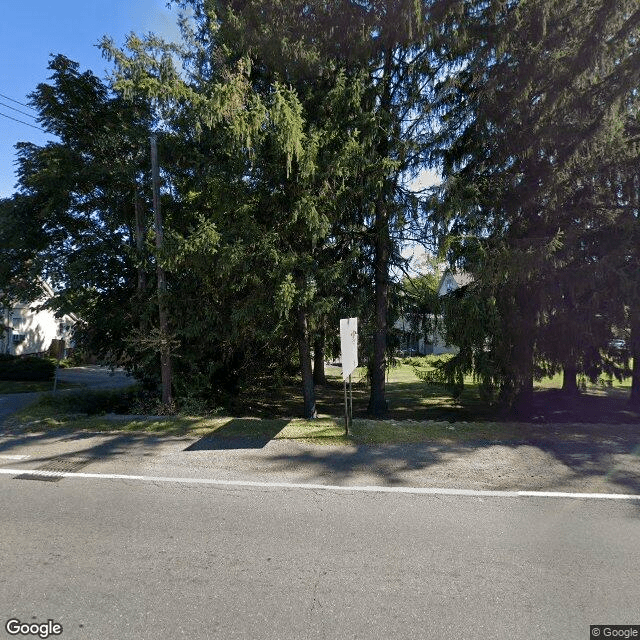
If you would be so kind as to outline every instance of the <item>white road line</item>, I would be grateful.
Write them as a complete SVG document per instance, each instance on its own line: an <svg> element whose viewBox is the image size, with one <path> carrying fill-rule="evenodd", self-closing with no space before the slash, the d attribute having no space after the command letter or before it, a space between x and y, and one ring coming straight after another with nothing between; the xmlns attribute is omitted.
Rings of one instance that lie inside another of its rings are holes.
<svg viewBox="0 0 640 640"><path fill-rule="evenodd" d="M31 456L30 455L22 454L0 454L0 459L15 460L22 460L27 459Z"/></svg>
<svg viewBox="0 0 640 640"><path fill-rule="evenodd" d="M640 495L631 494L585 493L516 490L512 491L421 487L391 487L371 485L363 486L350 486L276 482L264 482L241 480L224 480L218 479L130 475L126 474L105 474L78 472L62 472L33 469L14 469L0 468L0 474L9 475L19 475L24 474L70 478L78 478L108 480L121 480L153 482L245 487L299 489L350 492L394 493L425 495L436 495L517 498L525 497L546 498L594 499L605 500L640 500Z"/></svg>

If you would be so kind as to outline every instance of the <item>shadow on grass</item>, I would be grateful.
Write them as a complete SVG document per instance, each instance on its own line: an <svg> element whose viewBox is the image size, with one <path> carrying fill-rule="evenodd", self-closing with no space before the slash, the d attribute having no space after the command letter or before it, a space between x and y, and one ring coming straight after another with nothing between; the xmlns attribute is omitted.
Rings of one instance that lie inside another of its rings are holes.
<svg viewBox="0 0 640 640"><path fill-rule="evenodd" d="M239 419L232 419L213 433L205 436L185 449L185 451L196 451L242 449L260 449L264 447L290 422L285 419L263 420Z"/></svg>
<svg viewBox="0 0 640 640"><path fill-rule="evenodd" d="M467 387L459 400L454 400L445 387L438 385L427 385L422 382L387 382L386 389L388 408L385 417L389 419L432 420L485 420L492 419L495 411L480 401L476 385ZM251 415L264 418L299 416L303 405L301 386L298 381L292 380L275 387L266 384L244 390L228 409L236 415ZM319 414L341 419L344 414L344 392L342 382L330 378L326 383L315 388L317 410ZM370 392L367 384L360 382L353 384L353 414L355 418L369 418L368 405Z"/></svg>
<svg viewBox="0 0 640 640"><path fill-rule="evenodd" d="M557 389L539 389L534 394L534 399L529 418L533 422L577 423L640 424L640 410L629 403L627 391L620 389L599 389L573 395L569 395Z"/></svg>
<svg viewBox="0 0 640 640"><path fill-rule="evenodd" d="M573 422L619 424L640 423L640 410L631 407L628 400L629 392L625 389L590 388L587 393L568 396L560 390L544 388L536 389L534 396L534 403L527 415L518 415L482 401L477 384L467 384L459 398L453 398L446 386L415 381L391 381L386 383L386 396L388 407L384 418L393 420L438 421L456 422L461 421L482 422L487 421L510 422L514 420L541 423L569 423ZM299 381L291 380L276 387L267 384L244 390L229 409L235 415L249 415L265 418L280 418L299 416L303 402ZM344 397L342 382L330 378L326 384L315 387L318 414L341 418L344 414ZM355 419L371 417L368 412L369 390L367 383L360 382L353 384L353 411Z"/></svg>

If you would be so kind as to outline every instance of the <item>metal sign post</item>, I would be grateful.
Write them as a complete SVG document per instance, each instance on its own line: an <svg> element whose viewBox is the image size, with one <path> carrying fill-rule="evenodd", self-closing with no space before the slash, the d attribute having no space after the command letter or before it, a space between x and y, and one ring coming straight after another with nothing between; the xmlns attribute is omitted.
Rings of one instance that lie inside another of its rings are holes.
<svg viewBox="0 0 640 640"><path fill-rule="evenodd" d="M350 419L352 422L353 416L353 402L352 389L352 385L351 374L349 377L349 411Z"/></svg>
<svg viewBox="0 0 640 640"><path fill-rule="evenodd" d="M346 432L347 436L349 432L349 424L352 420L353 411L352 404L352 396L351 375L358 365L357 332L357 318L340 319L341 356L342 364L342 372L344 383L345 409L345 424ZM347 378L349 382L349 400L347 396Z"/></svg>
<svg viewBox="0 0 640 640"><path fill-rule="evenodd" d="M345 432L348 437L349 434L349 415L347 399L347 383L345 379L344 381L344 387L345 409Z"/></svg>

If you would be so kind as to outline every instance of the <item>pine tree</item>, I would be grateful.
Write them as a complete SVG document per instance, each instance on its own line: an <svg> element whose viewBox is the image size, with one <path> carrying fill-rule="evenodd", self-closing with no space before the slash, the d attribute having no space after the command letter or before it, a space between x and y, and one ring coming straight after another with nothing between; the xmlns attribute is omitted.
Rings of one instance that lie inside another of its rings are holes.
<svg viewBox="0 0 640 640"><path fill-rule="evenodd" d="M486 344L500 337L472 336L463 350L451 366L479 372L478 363L490 357L494 363L485 369L486 383L498 383L505 396L514 396L523 407L530 401L537 360L543 359L545 321L565 305L567 315L572 313L570 299L577 299L577 279L589 278L596 272L583 247L593 229L605 229L616 205L610 198L601 203L584 197L593 177L610 164L617 148L609 143L620 128L627 100L638 83L638 54L634 47L640 15L635 2L555 2L551 0L523 0L513 3L490 2L475 11L452 13L443 22L443 49L449 70L439 89L444 123L439 136L445 179L440 200L434 203L451 232L449 255L475 274L476 284L468 291L494 301L503 344L487 353ZM600 311L588 291L589 309L581 311L593 317Z"/></svg>
<svg viewBox="0 0 640 640"><path fill-rule="evenodd" d="M120 68L118 87L126 93L137 92L162 103L166 121L177 122L174 115L189 112L196 137L223 126L245 152L248 164L241 168L246 184L243 196L248 214L258 221L256 232L279 238L279 268L266 271L279 299L285 325L290 307L296 320L307 415L313 412L313 387L309 380L308 318L325 306L317 294L327 276L312 265L330 265L332 252L345 244L344 236L351 234L363 256L369 256L368 271L374 291L371 411L378 414L385 410L384 378L391 262L399 256L399 243L410 206L417 210L402 182L424 159L424 131L429 112L414 105L424 97L422 87L431 68L428 55L418 36L424 24L415 2L382 3L365 6L355 3L227 2L203 3L187 0L181 6L192 9L193 20L186 26L182 59L188 75L182 79L171 64L171 54L178 51L153 39L129 41L130 55L105 43ZM203 205L222 194L207 192L194 183L193 189ZM335 207L336 194L351 218L347 220Z"/></svg>

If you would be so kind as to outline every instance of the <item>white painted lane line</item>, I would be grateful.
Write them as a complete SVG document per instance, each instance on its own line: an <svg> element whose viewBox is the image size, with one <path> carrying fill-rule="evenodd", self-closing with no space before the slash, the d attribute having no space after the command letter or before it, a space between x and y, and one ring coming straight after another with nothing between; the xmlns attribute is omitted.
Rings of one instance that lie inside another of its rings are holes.
<svg viewBox="0 0 640 640"><path fill-rule="evenodd" d="M226 480L207 478L195 478L92 473L47 471L36 469L14 469L0 468L0 474L9 475L18 475L25 474L47 476L109 480L127 480L131 481L173 483L246 487L300 489L351 492L395 493L425 495L437 495L516 498L522 497L587 499L612 500L640 500L640 495L630 494L553 492L516 490L512 491L421 487L390 487L373 485L357 486L325 485L321 484L249 481L243 480Z"/></svg>
<svg viewBox="0 0 640 640"><path fill-rule="evenodd" d="M22 454L0 454L0 459L15 460L22 460L30 458L30 455Z"/></svg>

